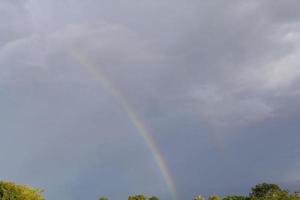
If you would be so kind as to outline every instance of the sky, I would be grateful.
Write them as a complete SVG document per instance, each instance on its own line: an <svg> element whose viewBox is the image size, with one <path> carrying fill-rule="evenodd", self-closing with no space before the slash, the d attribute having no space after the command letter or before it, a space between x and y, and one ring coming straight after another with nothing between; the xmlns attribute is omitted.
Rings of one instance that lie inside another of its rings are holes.
<svg viewBox="0 0 300 200"><path fill-rule="evenodd" d="M150 0L58 0L0 0L0 142L0 178L26 184L45 189L45 198L69 200L96 199L101 196L107 196L111 199L125 199L131 194L156 195L165 200L175 200L154 154L134 120L133 115L155 141L157 151L162 158L176 188L178 199L190 199L199 194L206 196L213 193L221 195L232 194L248 194L251 187L260 182L273 182L293 190L299 190L300 186L300 24L300 1L296 0Z"/></svg>

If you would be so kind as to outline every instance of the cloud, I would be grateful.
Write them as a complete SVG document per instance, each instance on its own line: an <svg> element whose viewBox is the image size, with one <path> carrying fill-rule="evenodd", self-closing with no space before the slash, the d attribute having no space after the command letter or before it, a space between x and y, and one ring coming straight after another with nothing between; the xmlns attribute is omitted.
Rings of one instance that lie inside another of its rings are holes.
<svg viewBox="0 0 300 200"><path fill-rule="evenodd" d="M8 105L7 111L10 115L6 117L10 125L3 127L3 131L11 134L6 140L11 144L13 138L19 138L22 143L17 142L13 145L19 146L9 154L13 157L23 157L18 160L10 159L10 163L16 163L14 170L8 170L9 164L3 167L12 173L6 173L6 178L31 184L44 186L49 189L48 197L64 196L68 200L80 194L67 194L59 188L81 187L77 179L91 179L95 174L89 175L88 170L98 171L97 166L102 169L97 176L119 176L118 197L129 195L137 190L150 194L158 192L165 196L169 195L161 190L165 186L152 156L126 114L118 102L92 72L80 63L73 53L77 49L85 53L95 60L95 68L99 67L106 71L107 65L114 66L109 73L117 73L124 63L129 63L133 69L137 67L135 63L139 63L147 61L151 55L144 52L142 43L138 40L133 32L121 26L105 24L97 27L91 27L87 25L71 25L59 30L46 34L35 34L11 42L2 48L0 52L0 63L5 74L1 80L1 86L10 91L7 97L15 100L11 103L3 102ZM97 186L102 187L104 183L95 181L94 190L98 190ZM13 175L14 171L20 171L20 168L25 168L18 175ZM46 171L49 176L45 178L41 178ZM15 103L18 109L11 109ZM112 55L119 53L118 59ZM19 154L21 148L27 149ZM127 186L122 190L126 181ZM40 163L38 168L35 163ZM114 191L109 191L110 196ZM137 59L134 55L140 55ZM2 145L2 149L8 146ZM147 170L147 176L143 171ZM57 180L62 184L56 184ZM85 173L89 177L84 177ZM128 185L128 181L133 183Z"/></svg>
<svg viewBox="0 0 300 200"><path fill-rule="evenodd" d="M288 54L281 57L275 58L267 63L264 63L254 71L252 68L247 73L251 75L256 81L261 83L261 87L267 90L284 90L290 87L294 84L296 84L299 79L300 74L298 69L299 63L297 58L299 55L299 45L300 47L299 38L299 32L295 29L289 27L282 36L283 42L289 45L293 46L293 50Z"/></svg>
<svg viewBox="0 0 300 200"><path fill-rule="evenodd" d="M211 126L228 127L234 127L239 126L248 125L253 123L262 121L267 118L272 117L273 108L261 99L258 97L244 97L231 91L224 91L214 87L206 86L191 94L191 102L187 104L187 107L195 108L189 112L195 111L199 113L201 117L208 121Z"/></svg>
<svg viewBox="0 0 300 200"><path fill-rule="evenodd" d="M0 28L0 47L11 41L21 38L29 34L30 34L30 25L29 14L26 9L25 6L25 1L8 1L4 0L6 1L1 1L0 6L1 15Z"/></svg>
<svg viewBox="0 0 300 200"><path fill-rule="evenodd" d="M189 197L191 190L202 188L208 192L219 189L223 192L232 191L237 188L241 191L260 176L270 178L274 172L290 171L284 165L284 159L280 161L268 156L270 152L289 153L289 148L283 147L296 139L291 139L298 126L290 127L287 123L299 114L299 51L299 24L297 8L299 4L292 1L225 1L137 1L41 1L31 0L27 1L1 1L0 6L4 16L0 21L0 66L1 106L2 112L0 118L6 122L1 131L3 140L0 151L5 156L13 143L18 147L9 152L10 156L4 166L6 177L43 186L49 190L48 197L63 196L67 199L81 199L80 189L91 183L93 187L87 193L96 198L96 191L104 187L110 197L123 198L129 193L144 191L149 194L158 191L159 196L168 198L168 192L151 155L120 105L100 78L104 76L136 110L158 141L167 160L184 197ZM254 176L246 180L236 180L242 186L228 185L224 190L224 184L218 181L221 177L230 181L229 175L243 177L249 165ZM260 151L264 152L257 165L253 163ZM79 56L88 61L89 66L81 65ZM262 173L271 165L276 166L272 172ZM290 136L285 141L279 130ZM211 180L219 183L214 186L208 186ZM265 145L270 146L269 151L263 151ZM283 149L277 149L279 140ZM273 179L285 178L278 175ZM220 169L219 162L225 165Z"/></svg>
<svg viewBox="0 0 300 200"><path fill-rule="evenodd" d="M274 16L265 10L264 3L253 2L251 3L239 3L227 8L215 15L210 16L211 21L206 21L206 24L196 23L189 27L191 31L178 40L169 52L176 52L172 58L177 61L168 65L169 67L164 78L182 90L175 91L174 98L179 97L178 102L187 106L186 102L191 102L189 110L197 110L202 119L213 125L224 124L231 126L252 124L274 117L278 108L288 106L284 104L278 105L279 100L278 95L283 98L298 92L290 88L297 88L299 78L297 57L299 49L298 36L298 23L285 23L281 21L274 21ZM218 8L210 10L210 14L219 12ZM164 83L166 88L169 83Z"/></svg>

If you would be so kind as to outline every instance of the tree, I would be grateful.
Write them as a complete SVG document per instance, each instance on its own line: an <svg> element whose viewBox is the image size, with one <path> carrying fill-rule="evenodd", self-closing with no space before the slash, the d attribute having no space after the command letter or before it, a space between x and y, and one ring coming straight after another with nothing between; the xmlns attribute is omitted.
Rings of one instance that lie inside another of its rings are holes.
<svg viewBox="0 0 300 200"><path fill-rule="evenodd" d="M4 181L0 181L0 199L3 200L45 200L43 196L42 195L43 190L33 188L29 186L25 185L16 184L12 182Z"/></svg>
<svg viewBox="0 0 300 200"><path fill-rule="evenodd" d="M148 199L150 200L159 200L159 198L155 196L153 196Z"/></svg>
<svg viewBox="0 0 300 200"><path fill-rule="evenodd" d="M275 184L263 183L261 184L257 184L255 187L251 188L252 191L249 196L251 197L249 198L254 198L254 197L258 198L265 197L269 194L268 193L280 192L282 191L280 187L277 185Z"/></svg>
<svg viewBox="0 0 300 200"><path fill-rule="evenodd" d="M128 197L128 200L147 200L147 199L144 195L138 194L140 195L132 195Z"/></svg>
<svg viewBox="0 0 300 200"><path fill-rule="evenodd" d="M299 194L295 193L289 193L289 191L287 190L281 189L278 185L265 183L264 183L256 185L253 189L252 187L252 192L250 193L249 198L251 200L300 200L300 198Z"/></svg>
<svg viewBox="0 0 300 200"><path fill-rule="evenodd" d="M214 194L210 196L209 199L210 200L220 200L221 198L217 195Z"/></svg>
<svg viewBox="0 0 300 200"><path fill-rule="evenodd" d="M99 200L110 200L106 197L100 197Z"/></svg>
<svg viewBox="0 0 300 200"><path fill-rule="evenodd" d="M198 195L198 196L193 199L195 200L205 200L205 198L200 195Z"/></svg>
<svg viewBox="0 0 300 200"><path fill-rule="evenodd" d="M246 200L249 198L245 196L235 196L237 195L229 196L231 195L227 196L224 198L222 199L225 200Z"/></svg>

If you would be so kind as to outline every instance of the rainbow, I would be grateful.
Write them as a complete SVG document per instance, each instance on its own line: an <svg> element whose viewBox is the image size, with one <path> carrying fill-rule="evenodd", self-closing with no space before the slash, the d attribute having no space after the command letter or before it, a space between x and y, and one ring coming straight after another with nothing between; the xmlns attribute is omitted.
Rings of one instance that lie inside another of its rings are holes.
<svg viewBox="0 0 300 200"><path fill-rule="evenodd" d="M127 114L130 120L142 138L143 138L152 154L155 161L165 182L166 185L171 193L173 200L178 200L180 199L176 189L175 182L170 171L166 162L161 152L152 135L147 128L139 115L123 96L119 90L114 85L110 80L106 78L99 68L96 68L94 63L85 55L78 49L74 48L72 52L72 56L77 59L82 66L88 68L90 71L107 91L115 98Z"/></svg>

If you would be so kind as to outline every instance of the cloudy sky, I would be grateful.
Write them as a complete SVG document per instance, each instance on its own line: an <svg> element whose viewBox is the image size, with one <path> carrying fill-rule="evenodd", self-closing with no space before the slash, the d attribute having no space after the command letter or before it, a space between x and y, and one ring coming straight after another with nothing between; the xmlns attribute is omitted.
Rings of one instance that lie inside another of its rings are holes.
<svg viewBox="0 0 300 200"><path fill-rule="evenodd" d="M126 199L129 194L143 193L149 195L155 194L166 200L173 200L166 183L152 153L124 107L124 100L140 119L154 138L175 182L178 193L182 199L190 199L199 194L248 194L250 186L263 181L274 182L293 189L300 188L300 36L300 1L294 0L151 0L0 0L0 139L0 178L44 188L47 199L79 200L92 199L105 195L113 199Z"/></svg>

